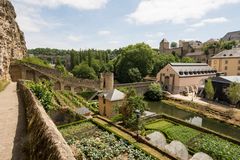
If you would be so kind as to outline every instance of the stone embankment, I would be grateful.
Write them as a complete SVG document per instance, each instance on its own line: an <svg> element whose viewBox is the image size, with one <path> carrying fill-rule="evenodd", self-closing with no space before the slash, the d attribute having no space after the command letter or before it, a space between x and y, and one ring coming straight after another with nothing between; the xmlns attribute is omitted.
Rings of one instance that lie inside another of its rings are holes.
<svg viewBox="0 0 240 160"><path fill-rule="evenodd" d="M11 60L16 59L20 59L25 55L27 50L26 48L24 36L23 32L20 30L18 25L15 20L16 16L16 14L13 5L7 0L1 0L0 3L0 80L9 80L10 78L9 72L9 68Z"/></svg>
<svg viewBox="0 0 240 160"><path fill-rule="evenodd" d="M163 101L163 102L176 107L184 110L188 110L193 112L198 113L205 116L209 118L215 119L226 123L234 125L240 127L240 110L235 108L232 108L228 106L218 105L216 103L200 104L202 103L193 102L181 99L171 97L167 97L170 99L164 100Z"/></svg>
<svg viewBox="0 0 240 160"><path fill-rule="evenodd" d="M24 106L26 111L27 127L27 137L28 139L26 144L28 149L29 149L29 159L38 160L36 159L51 160L75 160L74 156L70 148L53 122L49 117L42 106L43 105L40 105L38 101L29 89L24 86L22 82L18 82L18 92L21 97Z"/></svg>

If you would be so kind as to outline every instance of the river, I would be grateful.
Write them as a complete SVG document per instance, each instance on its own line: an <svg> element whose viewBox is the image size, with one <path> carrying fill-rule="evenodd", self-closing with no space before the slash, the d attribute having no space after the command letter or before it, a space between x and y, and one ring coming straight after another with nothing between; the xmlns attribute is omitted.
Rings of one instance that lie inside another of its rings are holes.
<svg viewBox="0 0 240 160"><path fill-rule="evenodd" d="M228 136L238 140L240 141L240 128L229 125L216 120L207 118L203 116L191 112L176 108L177 107L172 106L159 102L148 102L148 105L149 111L154 112L160 114L162 113L163 114L169 115L176 118L181 119L195 125L209 129L214 131Z"/></svg>

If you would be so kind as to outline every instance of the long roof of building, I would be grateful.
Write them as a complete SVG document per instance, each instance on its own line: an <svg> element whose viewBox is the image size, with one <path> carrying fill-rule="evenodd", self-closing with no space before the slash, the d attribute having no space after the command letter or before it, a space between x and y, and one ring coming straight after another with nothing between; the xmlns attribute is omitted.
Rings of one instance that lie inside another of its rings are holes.
<svg viewBox="0 0 240 160"><path fill-rule="evenodd" d="M173 69L180 77L195 76L211 75L216 74L217 71L208 65L209 64L204 63L170 63L170 64Z"/></svg>
<svg viewBox="0 0 240 160"><path fill-rule="evenodd" d="M212 57L213 59L216 58L236 58L240 57L240 48L234 48L230 50L225 50Z"/></svg>
<svg viewBox="0 0 240 160"><path fill-rule="evenodd" d="M240 76L218 76L220 77L216 77L212 78L213 83L214 82L227 83L237 82L235 83L240 83Z"/></svg>

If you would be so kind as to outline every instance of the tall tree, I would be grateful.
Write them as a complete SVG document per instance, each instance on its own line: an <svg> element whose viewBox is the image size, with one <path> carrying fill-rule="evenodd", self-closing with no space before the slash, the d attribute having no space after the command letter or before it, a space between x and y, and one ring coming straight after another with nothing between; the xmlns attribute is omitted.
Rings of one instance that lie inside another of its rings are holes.
<svg viewBox="0 0 240 160"><path fill-rule="evenodd" d="M206 98L209 100L213 100L214 98L215 91L214 90L211 79L208 79L206 83L205 82L205 87L204 87L206 95Z"/></svg>
<svg viewBox="0 0 240 160"><path fill-rule="evenodd" d="M152 72L154 62L153 57L153 56L155 53L151 48L151 47L143 43L139 43L135 45L130 45L124 48L123 47L121 52L122 52L118 57L115 63L116 75L118 80L119 81L124 83L125 82L130 82L130 78L128 73L129 69L133 68L137 68L143 77L144 77L150 73Z"/></svg>
<svg viewBox="0 0 240 160"><path fill-rule="evenodd" d="M231 103L235 105L239 102L240 102L240 84L238 83L231 83L229 87L228 87L226 92L229 99L230 99Z"/></svg>

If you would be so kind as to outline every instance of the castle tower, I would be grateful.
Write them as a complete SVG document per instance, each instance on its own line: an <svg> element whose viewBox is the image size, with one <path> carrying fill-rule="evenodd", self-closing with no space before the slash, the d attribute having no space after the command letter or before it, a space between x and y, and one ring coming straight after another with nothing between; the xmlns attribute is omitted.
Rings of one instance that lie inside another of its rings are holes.
<svg viewBox="0 0 240 160"><path fill-rule="evenodd" d="M182 44L182 52L183 50L182 56L186 56L184 55L188 53L189 51L190 53L190 46L189 42L184 41Z"/></svg>
<svg viewBox="0 0 240 160"><path fill-rule="evenodd" d="M107 73L101 73L100 76L100 88L104 90L113 90L114 88L114 74L110 72L105 72Z"/></svg>
<svg viewBox="0 0 240 160"><path fill-rule="evenodd" d="M160 49L159 47L160 51L160 52L164 52L169 49L169 41L168 43L167 39L164 38L160 43Z"/></svg>

